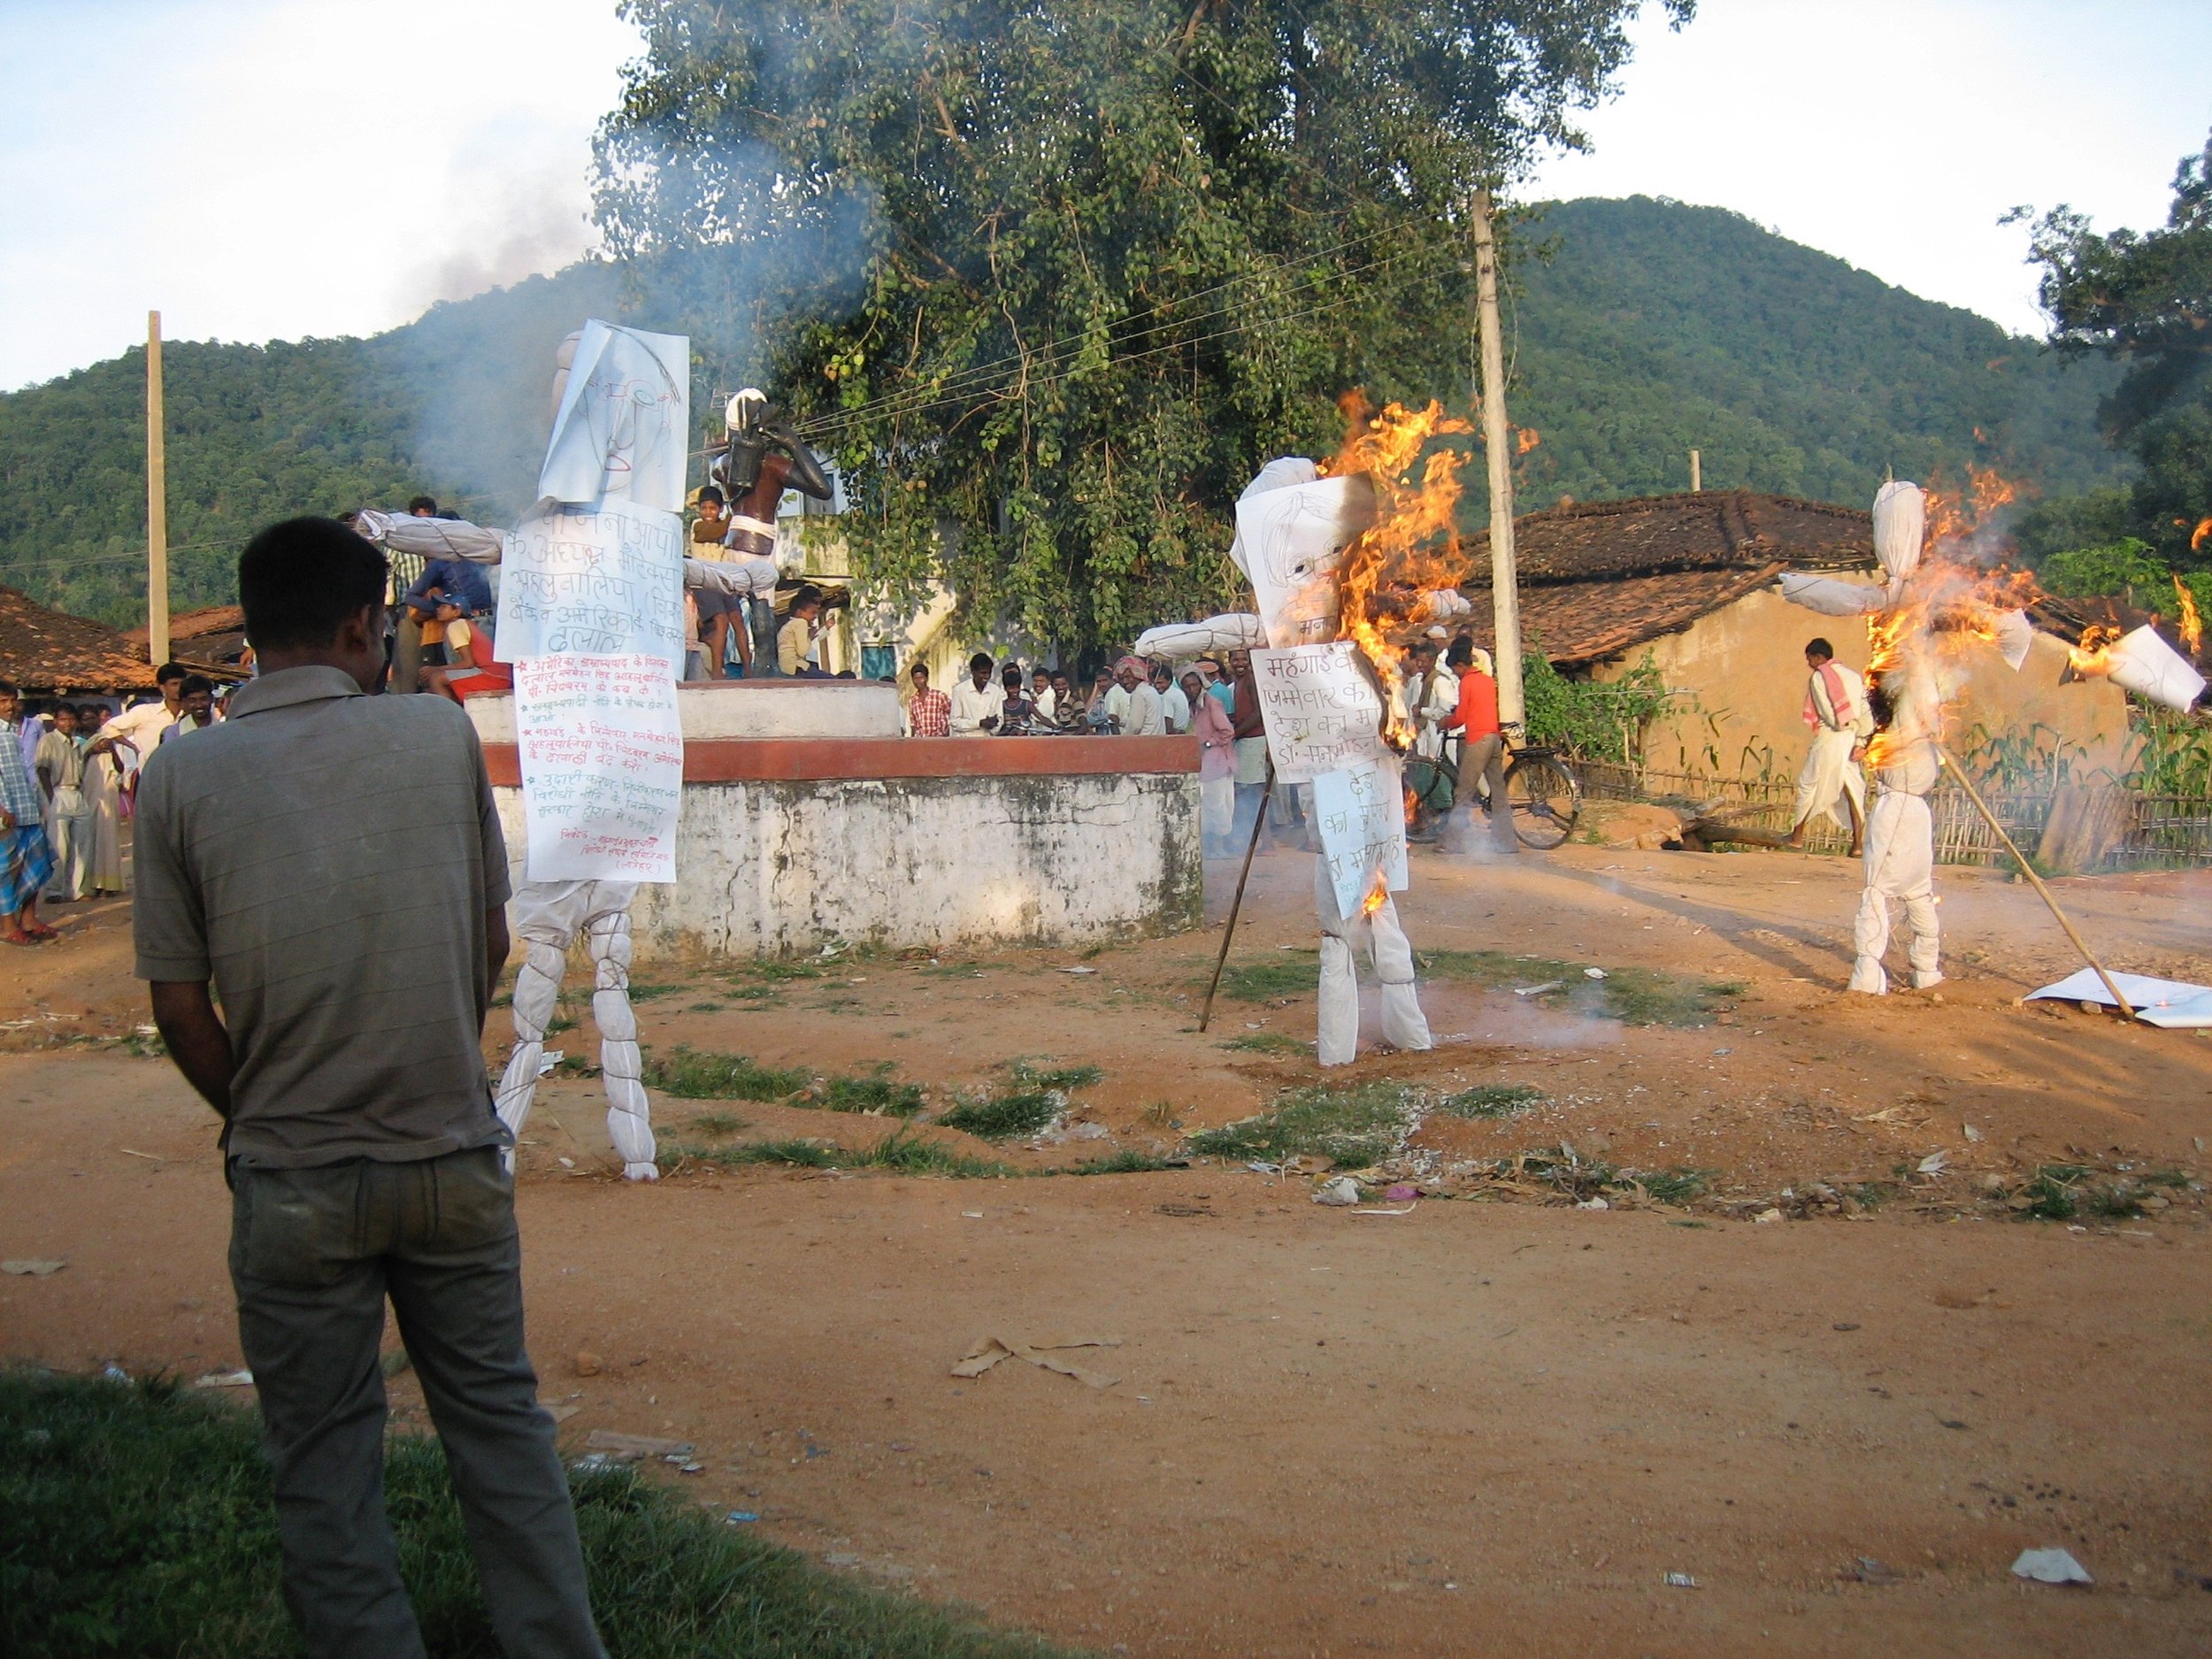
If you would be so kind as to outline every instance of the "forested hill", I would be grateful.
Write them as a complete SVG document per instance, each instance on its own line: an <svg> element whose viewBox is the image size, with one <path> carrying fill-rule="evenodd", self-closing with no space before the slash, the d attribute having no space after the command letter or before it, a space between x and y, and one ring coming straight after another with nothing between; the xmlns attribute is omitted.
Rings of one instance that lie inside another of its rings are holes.
<svg viewBox="0 0 2212 1659"><path fill-rule="evenodd" d="M1700 449L1707 488L1751 488L1866 507L1889 468L1903 478L1962 480L1966 461L1993 465L2051 495L2118 480L2128 464L2099 438L2095 406L2117 377L2101 359L2068 364L1971 311L1927 302L1726 211L1640 197L1555 204L1517 227L1514 424L1541 434L1518 471L1523 508L1687 488L1689 449Z"/></svg>
<svg viewBox="0 0 2212 1659"><path fill-rule="evenodd" d="M1971 457L2056 494L2116 479L2122 464L2097 438L2093 416L2110 374L2101 363L2064 365L1972 313L1925 302L1724 211L1638 198L1556 204L1516 229L1514 424L1541 434L1519 467L1523 506L1686 488L1689 449L1701 449L1707 488L1748 488L1865 505L1884 475L1957 477ZM165 349L173 603L179 608L229 599L235 549L253 527L288 513L400 502L420 490L497 523L524 505L545 438L552 349L589 314L717 339L727 363L733 295L703 303L696 274L680 285L597 264L435 309L382 336L252 346L178 342ZM0 397L0 580L63 608L124 622L142 615L142 352ZM1406 377L1466 398L1467 343L1448 340ZM695 375L695 406L720 389Z"/></svg>

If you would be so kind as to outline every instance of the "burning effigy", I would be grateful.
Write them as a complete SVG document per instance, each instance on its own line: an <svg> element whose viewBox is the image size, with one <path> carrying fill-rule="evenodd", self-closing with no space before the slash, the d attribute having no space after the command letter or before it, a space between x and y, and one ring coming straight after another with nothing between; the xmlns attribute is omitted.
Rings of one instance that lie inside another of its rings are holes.
<svg viewBox="0 0 2212 1659"><path fill-rule="evenodd" d="M1359 1017L1356 958L1365 954L1382 991L1382 1037L1399 1049L1427 1049L1432 1041L1416 992L1412 952L1391 895L1409 885L1401 757L1416 735L1404 699L1402 632L1422 619L1462 611L1453 517L1461 455L1448 449L1424 454L1433 436L1471 430L1432 403L1425 410L1372 409L1357 395L1345 402L1352 429L1341 450L1325 464L1293 457L1270 462L1240 496L1232 557L1252 584L1265 647L1251 652L1273 779L1304 788L1322 849L1315 872L1315 904L1321 933L1317 1054L1322 1065L1348 1064L1356 1054Z"/></svg>
<svg viewBox="0 0 2212 1659"><path fill-rule="evenodd" d="M1946 716L1972 675L1992 654L2018 673L2027 659L2034 632L2027 610L2039 596L2033 577L1993 558L1989 510L2011 499L2001 479L1975 469L1970 507L1906 481L1886 482L1873 503L1874 545L1885 580L1876 587L1792 572L1779 579L1785 598L1823 615L1866 617L1869 700L1876 713L1875 730L1852 760L1863 759L1877 784L1863 836L1866 881L1855 922L1851 990L1886 994L1891 903L1902 907L1910 934L1909 960L1916 989L1940 983L1939 933L1933 886L1933 819L1926 800L1947 766L2008 848L2011 842L1944 746ZM2192 706L2207 682L2147 625L2125 634L2092 627L2069 653L2069 676L2107 676L2134 695L2177 710ZM2186 643L2198 642L2194 605L2178 582Z"/></svg>

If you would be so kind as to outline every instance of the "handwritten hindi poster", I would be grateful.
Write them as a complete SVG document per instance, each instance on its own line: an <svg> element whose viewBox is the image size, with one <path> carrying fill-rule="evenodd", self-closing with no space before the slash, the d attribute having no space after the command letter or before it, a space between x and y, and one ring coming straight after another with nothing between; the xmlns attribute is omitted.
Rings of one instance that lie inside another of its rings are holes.
<svg viewBox="0 0 2212 1659"><path fill-rule="evenodd" d="M1349 641L1280 649L1257 649L1250 652L1261 712L1278 779L1289 783L1307 783L1319 774L1361 763L1382 764L1389 752L1379 737L1383 707L1378 689Z"/></svg>
<svg viewBox="0 0 2212 1659"><path fill-rule="evenodd" d="M517 730L527 838L526 876L533 882L589 879L671 883L675 878L674 844L682 789L683 745L674 685L661 657L649 654L534 656L515 663Z"/></svg>
<svg viewBox="0 0 2212 1659"><path fill-rule="evenodd" d="M1395 763L1369 764L1317 774L1312 780L1314 813L1322 841L1324 857L1340 918L1356 918L1380 873L1387 891L1404 891L1409 881L1402 795L1399 770Z"/></svg>
<svg viewBox="0 0 2212 1659"><path fill-rule="evenodd" d="M514 533L503 569L495 634L498 659L518 664L526 658L574 653L598 655L644 654L661 658L668 679L681 677L684 652L681 523L677 515L614 498L586 505L557 506L525 520Z"/></svg>

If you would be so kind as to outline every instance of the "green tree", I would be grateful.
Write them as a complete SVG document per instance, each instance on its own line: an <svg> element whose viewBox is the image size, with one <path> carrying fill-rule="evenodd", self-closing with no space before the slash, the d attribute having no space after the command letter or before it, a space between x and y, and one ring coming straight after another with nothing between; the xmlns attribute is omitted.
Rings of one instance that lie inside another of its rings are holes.
<svg viewBox="0 0 2212 1659"><path fill-rule="evenodd" d="M2212 537L2192 538L2199 524L2212 513L2212 141L2204 151L2181 160L2166 226L2148 231L2095 232L2086 217L2062 204L2034 222L2030 258L2043 266L2039 298L2051 319L2050 342L2066 355L2100 353L2125 364L2127 371L2103 411L2108 434L2136 455L2143 469L2131 491L2129 527L2162 553L2199 567L2212 561Z"/></svg>
<svg viewBox="0 0 2212 1659"><path fill-rule="evenodd" d="M1233 595L1227 505L1260 462L1287 449L1329 454L1342 433L1334 399L1358 385L1379 397L1411 391L1402 373L1466 328L1465 201L1476 182L1514 179L1544 146L1578 143L1570 117L1601 96L1628 54L1629 0L946 0L921 9L887 0L798 0L785 8L729 7L705 0L627 0L646 47L602 136L599 221L616 250L814 249L833 258L856 231L858 277L850 307L799 321L803 262L783 260L756 301L783 396L843 465L855 511L844 523L862 571L893 598L913 602L933 578L949 580L970 615L1070 644L1124 638L1150 621L1216 607ZM1691 0L1664 0L1678 24Z"/></svg>

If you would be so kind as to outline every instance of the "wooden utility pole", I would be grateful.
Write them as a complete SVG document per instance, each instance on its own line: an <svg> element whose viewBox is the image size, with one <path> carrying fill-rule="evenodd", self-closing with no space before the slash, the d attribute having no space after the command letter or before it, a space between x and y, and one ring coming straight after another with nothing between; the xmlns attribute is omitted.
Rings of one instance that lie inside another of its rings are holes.
<svg viewBox="0 0 2212 1659"><path fill-rule="evenodd" d="M1471 214L1477 259L1480 400L1489 482L1495 672L1501 726L1517 734L1525 726L1511 473L1514 436L1507 419L1491 192L1484 187L1474 193Z"/></svg>
<svg viewBox="0 0 2212 1659"><path fill-rule="evenodd" d="M149 312L146 402L148 521L148 650L150 663L157 666L168 660L170 651L167 546L165 516L165 464L160 312Z"/></svg>
<svg viewBox="0 0 2212 1659"><path fill-rule="evenodd" d="M1692 493L1699 493L1701 489L1701 472L1700 450L1694 448L1690 450L1690 488Z"/></svg>

